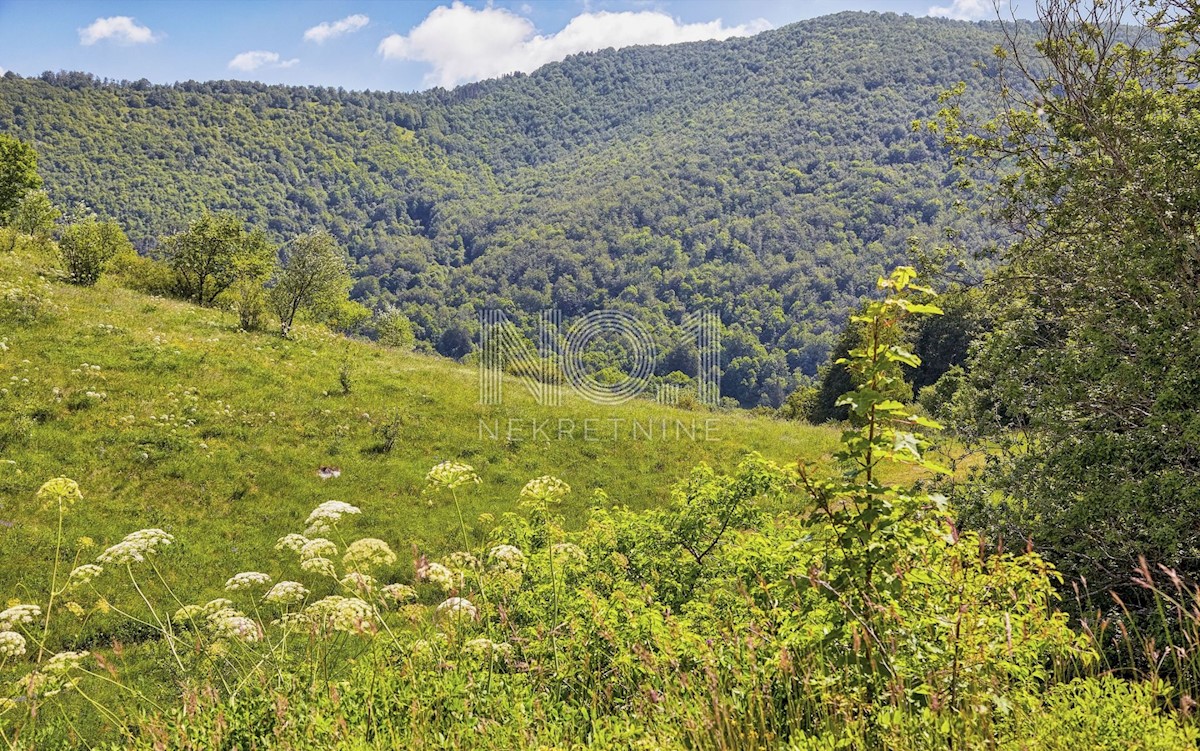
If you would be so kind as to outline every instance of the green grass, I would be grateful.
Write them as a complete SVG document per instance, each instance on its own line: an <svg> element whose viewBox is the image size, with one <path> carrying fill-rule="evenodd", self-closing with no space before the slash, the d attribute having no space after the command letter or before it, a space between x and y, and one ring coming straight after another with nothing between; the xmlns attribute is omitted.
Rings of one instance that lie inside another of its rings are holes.
<svg viewBox="0 0 1200 751"><path fill-rule="evenodd" d="M232 314L139 294L101 282L94 290L53 283L49 296L53 311L32 323L0 318L0 388L0 460L0 555L4 556L0 593L6 598L44 590L54 549L53 519L34 504L34 491L47 479L65 474L81 483L86 499L67 520L67 540L90 537L96 546L78 550L85 561L136 528L162 527L179 540L163 570L186 598L216 595L225 577L244 569L267 569L285 556L272 550L279 535L301 530L309 509L329 498L355 503L365 512L362 527L386 538L403 555L397 576L411 570L410 549L439 554L453 548L458 519L444 501L423 494L425 472L439 460L459 459L475 466L485 482L466 502L467 521L516 509L515 491L529 478L544 474L559 475L575 488L565 510L568 525L580 522L599 489L614 503L642 509L663 502L673 482L701 460L726 469L751 450L779 461L826 460L837 444L838 430L784 422L737 412L690 412L639 400L617 407L597 406L569 396L562 407L539 407L516 381L506 383L503 406L479 406L475 370L444 359L400 352L340 337L316 327L301 327L290 341L269 333L241 333ZM611 439L612 421L714 421L710 439L648 440ZM575 420L575 439L542 441L481 437L480 421L510 420ZM24 255L0 257L0 281L32 278L36 263ZM392 410L401 417L401 434L391 453L381 453L374 430ZM351 363L352 393L343 394L338 375L344 361ZM585 418L608 435L592 442L581 440ZM341 477L322 481L316 473L323 464L340 467Z"/></svg>

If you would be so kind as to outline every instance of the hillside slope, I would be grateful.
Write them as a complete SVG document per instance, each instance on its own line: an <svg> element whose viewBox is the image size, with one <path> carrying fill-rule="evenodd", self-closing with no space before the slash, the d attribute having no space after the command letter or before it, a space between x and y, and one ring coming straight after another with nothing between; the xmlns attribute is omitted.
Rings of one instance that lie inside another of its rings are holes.
<svg viewBox="0 0 1200 751"><path fill-rule="evenodd" d="M910 124L936 112L938 95L964 79L980 92L998 32L993 25L848 12L792 25L749 38L661 47L636 47L576 56L533 73L414 95L224 82L176 84L101 83L84 74L44 74L41 79L0 78L0 130L34 142L51 195L63 205L81 201L119 219L146 251L204 207L236 209L281 241L317 223L328 227L347 245L356 261L356 296L371 304L397 304L415 321L421 339L447 356L463 355L479 307L527 313L554 306L569 316L604 307L634 308L657 329L665 346L684 315L705 307L719 310L727 331L725 394L747 404L779 404L802 373L812 374L823 361L847 310L871 289L865 284L903 255L910 236L928 239L955 225L968 246L984 242L986 230L952 210L954 173L935 138L911 132Z"/></svg>
<svg viewBox="0 0 1200 751"><path fill-rule="evenodd" d="M3 591L45 588L54 551L53 521L32 501L39 485L53 476L71 476L85 489L85 501L72 512L71 526L101 548L142 527L161 527L179 538L179 559L171 566L182 594L199 596L195 582L219 588L225 568L231 574L273 559L276 538L297 528L314 506L330 498L350 502L401 547L400 571L412 572L410 551L445 552L457 531L458 517L444 497L435 502L422 494L428 469L446 458L468 462L478 469L485 484L462 495L466 520L516 509L515 489L532 477L553 472L575 488L563 512L577 522L592 503L649 507L668 498L672 484L702 460L726 468L753 449L781 462L825 457L837 442L837 431L727 413L689 412L639 400L619 407L596 406L569 397L564 407L540 407L517 383L509 383L502 406L480 407L476 371L439 357L400 353L304 327L290 340L239 331L231 315L107 286L86 290L55 282L50 264L0 252L0 554L6 562L0 580ZM548 440L531 440L531 421L575 421L573 436L551 429ZM383 452L376 427L395 419L401 431L392 451ZM667 420L667 435L632 436L631 422L647 426ZM349 363L351 391L345 395L338 380L343 363ZM340 467L342 476L322 481L317 470L324 465ZM596 420L591 441L583 437L584 419ZM72 543L85 560L95 555L85 543ZM505 427L510 419L522 430L508 441ZM625 420L614 440L612 420ZM705 440L703 420L715 420Z"/></svg>

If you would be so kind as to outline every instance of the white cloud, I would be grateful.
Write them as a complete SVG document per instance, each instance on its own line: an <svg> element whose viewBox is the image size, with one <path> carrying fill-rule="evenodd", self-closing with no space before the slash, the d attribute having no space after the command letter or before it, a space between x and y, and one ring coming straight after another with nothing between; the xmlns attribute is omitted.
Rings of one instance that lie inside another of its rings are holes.
<svg viewBox="0 0 1200 751"><path fill-rule="evenodd" d="M451 6L439 6L406 35L392 34L379 43L378 52L386 59L421 61L430 64L433 69L426 78L426 84L448 86L518 71L528 72L575 53L640 44L667 44L750 35L770 28L770 24L762 19L735 26L725 26L721 20L699 23L683 24L665 13L654 11L626 12L586 12L574 17L560 32L540 36L529 19L505 9L490 7L475 9L455 0Z"/></svg>
<svg viewBox="0 0 1200 751"><path fill-rule="evenodd" d="M240 53L229 61L228 65L230 69L248 72L253 71L265 66L280 68L286 68L294 66L299 62L298 58L286 60L281 60L278 53L270 51L256 50Z"/></svg>
<svg viewBox="0 0 1200 751"><path fill-rule="evenodd" d="M305 41L312 41L320 44L330 39L360 30L369 23L369 17L361 14L355 14L334 22L323 22L306 30L303 37Z"/></svg>
<svg viewBox="0 0 1200 751"><path fill-rule="evenodd" d="M105 18L98 18L88 26L78 30L81 45L90 46L102 40L110 39L119 44L126 45L149 43L156 41L156 36L148 27L138 24L133 17L126 16L114 16Z"/></svg>
<svg viewBox="0 0 1200 751"><path fill-rule="evenodd" d="M933 6L929 8L927 15L945 17L951 19L973 21L996 17L996 6L992 0L952 0L949 6Z"/></svg>

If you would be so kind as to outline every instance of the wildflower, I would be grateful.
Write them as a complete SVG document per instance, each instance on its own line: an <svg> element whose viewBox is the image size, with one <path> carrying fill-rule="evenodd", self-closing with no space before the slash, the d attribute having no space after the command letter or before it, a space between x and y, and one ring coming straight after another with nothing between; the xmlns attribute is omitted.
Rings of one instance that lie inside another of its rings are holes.
<svg viewBox="0 0 1200 751"><path fill-rule="evenodd" d="M286 606L300 603L308 596L309 592L302 584L292 581L281 581L273 586L264 597L264 601L271 604Z"/></svg>
<svg viewBox="0 0 1200 751"><path fill-rule="evenodd" d="M312 511L306 521L307 528L305 533L307 535L331 532L343 516L360 514L361 510L357 507L340 501L329 500L319 505Z"/></svg>
<svg viewBox="0 0 1200 751"><path fill-rule="evenodd" d="M106 549L97 559L101 563L110 563L120 565L128 565L135 562L143 562L148 555L158 552L158 548L170 545L174 540L173 536L160 529L153 528L140 530L126 536L123 541Z"/></svg>
<svg viewBox="0 0 1200 751"><path fill-rule="evenodd" d="M465 618L469 620L473 620L477 618L478 612L475 606L467 599L460 597L451 597L446 600L437 606L436 611L437 615L444 616L454 619Z"/></svg>
<svg viewBox="0 0 1200 751"><path fill-rule="evenodd" d="M524 486L520 493L520 506L528 508L541 508L558 502L571 491L570 486L558 478L548 475L533 479Z"/></svg>
<svg viewBox="0 0 1200 751"><path fill-rule="evenodd" d="M265 586L271 583L271 578L268 574L257 572L241 572L232 577L226 582L225 587L226 591L236 591L249 589L259 586Z"/></svg>
<svg viewBox="0 0 1200 751"><path fill-rule="evenodd" d="M460 573L471 571L479 571L482 567L479 560L471 554L463 551L456 551L448 556L446 560L448 567Z"/></svg>
<svg viewBox="0 0 1200 751"><path fill-rule="evenodd" d="M309 628L314 625L311 616L302 612L286 612L277 619L271 621L273 625L281 626L287 629Z"/></svg>
<svg viewBox="0 0 1200 751"><path fill-rule="evenodd" d="M26 640L22 635L13 631L0 631L0 657L6 658L22 656L26 651Z"/></svg>
<svg viewBox="0 0 1200 751"><path fill-rule="evenodd" d="M208 616L208 622L215 635L220 638L251 643L260 641L262 637L262 630L254 620L231 608L224 608Z"/></svg>
<svg viewBox="0 0 1200 751"><path fill-rule="evenodd" d="M343 562L347 567L366 570L376 566L387 566L396 562L396 556L385 541L374 538L364 538L350 543L343 557Z"/></svg>
<svg viewBox="0 0 1200 751"><path fill-rule="evenodd" d="M502 642L494 642L487 638L478 638L467 641L463 646L465 651L469 654L479 657L489 658L494 660L506 658L512 655L513 649L510 644Z"/></svg>
<svg viewBox="0 0 1200 751"><path fill-rule="evenodd" d="M473 467L466 464L449 461L444 461L433 467L427 475L426 479L430 486L434 488L454 489L468 483L473 483L477 484L481 482Z"/></svg>
<svg viewBox="0 0 1200 751"><path fill-rule="evenodd" d="M443 634L437 633L430 639L419 639L412 642L409 646L409 653L412 659L424 661L432 660L436 655L437 651L446 649L447 643L447 637Z"/></svg>
<svg viewBox="0 0 1200 751"><path fill-rule="evenodd" d="M15 604L0 613L0 630L10 631L18 625L34 623L42 614L41 606L30 604Z"/></svg>
<svg viewBox="0 0 1200 751"><path fill-rule="evenodd" d="M232 608L233 602L225 598L217 598L203 605L186 605L177 610L172 617L173 622L180 625L186 625L201 619L206 619L215 613Z"/></svg>
<svg viewBox="0 0 1200 751"><path fill-rule="evenodd" d="M336 544L329 540L324 538L314 538L305 543L300 549L299 553L302 561L306 559L320 557L329 558L337 555L338 551Z"/></svg>
<svg viewBox="0 0 1200 751"><path fill-rule="evenodd" d="M305 611L313 620L333 630L351 633L361 633L374 628L372 620L373 610L367 602L355 597L328 596L308 606Z"/></svg>
<svg viewBox="0 0 1200 751"><path fill-rule="evenodd" d="M376 588L377 584L376 580L371 576L357 572L350 572L340 580L340 584L346 588L364 595L368 595Z"/></svg>
<svg viewBox="0 0 1200 751"><path fill-rule="evenodd" d="M400 603L410 601L416 599L416 592L414 588L408 585L399 583L385 585L381 590L381 594L395 602Z"/></svg>
<svg viewBox="0 0 1200 751"><path fill-rule="evenodd" d="M45 672L55 675L64 675L72 670L78 669L83 659L90 655L90 652L84 651L65 651L53 655L46 663L44 667Z"/></svg>
<svg viewBox="0 0 1200 751"><path fill-rule="evenodd" d="M309 540L304 536L293 532L282 537L280 537L275 545L275 550L279 551L288 550L298 553Z"/></svg>
<svg viewBox="0 0 1200 751"><path fill-rule="evenodd" d="M59 477L45 482L37 492L36 498L42 505L43 510L48 510L56 508L61 511L69 510L76 502L82 499L82 493L77 483L73 480L63 477Z"/></svg>
<svg viewBox="0 0 1200 751"><path fill-rule="evenodd" d="M307 572L332 577L336 577L336 572L334 562L326 557L319 557L308 558L301 561L301 569Z"/></svg>
<svg viewBox="0 0 1200 751"><path fill-rule="evenodd" d="M461 574L457 575L445 566L435 562L425 564L417 573L419 578L435 585L444 591L449 592L462 586L463 582Z"/></svg>
<svg viewBox="0 0 1200 751"><path fill-rule="evenodd" d="M88 585L103 573L103 567L96 564L82 564L71 571L68 578L68 588L75 589Z"/></svg>
<svg viewBox="0 0 1200 751"><path fill-rule="evenodd" d="M83 618L86 614L86 610L78 603L73 601L69 601L63 604L65 608L78 618Z"/></svg>
<svg viewBox="0 0 1200 751"><path fill-rule="evenodd" d="M497 570L504 571L508 570L521 571L525 565L525 556L519 548L508 544L502 544L494 547L489 551L488 556Z"/></svg>
<svg viewBox="0 0 1200 751"><path fill-rule="evenodd" d="M552 545L552 552L555 562L565 565L582 565L587 563L587 555L581 547L573 543L565 542Z"/></svg>

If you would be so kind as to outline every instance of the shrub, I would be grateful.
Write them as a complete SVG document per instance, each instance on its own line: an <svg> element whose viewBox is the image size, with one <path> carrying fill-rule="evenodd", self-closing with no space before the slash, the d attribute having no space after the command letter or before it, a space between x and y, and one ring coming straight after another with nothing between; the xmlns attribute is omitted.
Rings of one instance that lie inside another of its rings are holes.
<svg viewBox="0 0 1200 751"><path fill-rule="evenodd" d="M118 224L112 220L101 221L93 215L66 227L58 243L59 251L70 282L82 286L93 286L104 272L109 262L120 252L132 252L132 246Z"/></svg>

